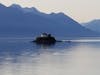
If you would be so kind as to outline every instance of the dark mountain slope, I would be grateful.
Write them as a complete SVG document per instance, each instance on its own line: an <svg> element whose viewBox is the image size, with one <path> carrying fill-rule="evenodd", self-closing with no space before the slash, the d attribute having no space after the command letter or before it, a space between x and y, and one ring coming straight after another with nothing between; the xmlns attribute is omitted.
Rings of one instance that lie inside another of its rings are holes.
<svg viewBox="0 0 100 75"><path fill-rule="evenodd" d="M62 13L57 13L47 14L40 12L35 8L31 7L33 8L23 8L18 5L15 5L8 7L5 6L0 4L0 36L16 36L14 35L19 36L19 35L24 36L37 36L35 35L39 34L43 32L47 32L55 35L56 36L67 36L72 37L89 36L99 36L99 34L86 28L82 26L77 22L75 21L71 18Z"/></svg>

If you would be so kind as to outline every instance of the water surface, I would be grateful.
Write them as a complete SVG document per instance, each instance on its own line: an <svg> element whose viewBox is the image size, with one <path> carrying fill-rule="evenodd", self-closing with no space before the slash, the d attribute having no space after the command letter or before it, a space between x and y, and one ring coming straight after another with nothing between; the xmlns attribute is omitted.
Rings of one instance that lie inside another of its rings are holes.
<svg viewBox="0 0 100 75"><path fill-rule="evenodd" d="M69 43L67 42L57 43L54 45L49 45L51 46L45 45L38 45L34 43L30 42L32 41L32 38L0 38L0 75L99 75L100 73L100 44L99 39L83 39L71 40L74 41Z"/></svg>

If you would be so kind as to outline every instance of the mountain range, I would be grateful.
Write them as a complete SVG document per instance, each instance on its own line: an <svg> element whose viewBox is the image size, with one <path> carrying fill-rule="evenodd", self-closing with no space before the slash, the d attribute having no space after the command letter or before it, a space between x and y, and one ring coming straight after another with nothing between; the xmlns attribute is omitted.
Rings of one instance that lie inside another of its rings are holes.
<svg viewBox="0 0 100 75"><path fill-rule="evenodd" d="M82 25L83 25L87 28L97 32L100 32L100 19L96 19L89 22L85 23L82 23Z"/></svg>
<svg viewBox="0 0 100 75"><path fill-rule="evenodd" d="M22 8L21 6L14 4L8 7L7 7L4 5L0 4L0 36L35 36L42 33L43 32L51 33L52 34L56 36L60 36L73 37L81 37L85 36L83 37L96 36L100 36L100 34L87 28L86 28L68 16L61 12L57 13L46 14L46 13L41 12L35 8L34 7L30 8Z"/></svg>

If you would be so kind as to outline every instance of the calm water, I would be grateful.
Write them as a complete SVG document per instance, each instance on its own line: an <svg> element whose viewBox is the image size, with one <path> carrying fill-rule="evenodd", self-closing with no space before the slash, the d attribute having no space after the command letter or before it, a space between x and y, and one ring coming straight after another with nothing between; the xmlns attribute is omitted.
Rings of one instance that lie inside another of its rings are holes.
<svg viewBox="0 0 100 75"><path fill-rule="evenodd" d="M71 40L74 42L69 43L65 42L59 43L57 43L54 45L47 46L43 45L36 45L36 44L31 42L32 40L32 38L0 38L0 75L99 75L100 73L100 40L98 39L85 39Z"/></svg>

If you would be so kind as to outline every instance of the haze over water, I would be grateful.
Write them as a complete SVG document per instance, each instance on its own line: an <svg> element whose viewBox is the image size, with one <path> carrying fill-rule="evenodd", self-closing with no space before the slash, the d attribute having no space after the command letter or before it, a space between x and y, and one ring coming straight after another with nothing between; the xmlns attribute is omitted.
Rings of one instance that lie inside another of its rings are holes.
<svg viewBox="0 0 100 75"><path fill-rule="evenodd" d="M36 45L36 44L29 41L32 41L32 38L0 38L0 75L99 75L100 73L100 44L99 39L79 39L75 41L69 43L67 42L57 43L54 45L49 46L41 45Z"/></svg>

